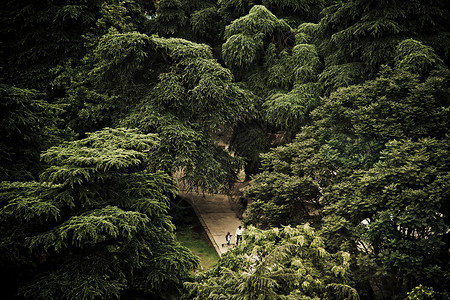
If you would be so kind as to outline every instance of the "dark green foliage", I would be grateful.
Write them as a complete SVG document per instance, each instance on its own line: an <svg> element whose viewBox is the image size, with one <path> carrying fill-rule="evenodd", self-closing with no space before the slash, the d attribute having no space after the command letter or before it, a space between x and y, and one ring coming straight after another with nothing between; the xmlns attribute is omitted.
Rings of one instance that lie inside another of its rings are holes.
<svg viewBox="0 0 450 300"><path fill-rule="evenodd" d="M42 95L34 90L21 89L10 85L0 84L0 134L1 138L0 147L0 180L19 181L31 180L37 176L40 170L39 151L43 150L50 146L57 132L49 132L54 129L57 122L57 106L51 105L40 99Z"/></svg>
<svg viewBox="0 0 450 300"><path fill-rule="evenodd" d="M306 22L318 22L320 13L323 8L323 1L309 0L265 0L261 2L276 15L280 18L286 19L289 23L294 24L300 24Z"/></svg>
<svg viewBox="0 0 450 300"><path fill-rule="evenodd" d="M172 36L176 35L179 37L187 37L186 29L189 22L189 17L188 13L189 5L188 1L180 0L161 0L158 4L158 9L156 13L156 18L158 33L164 36Z"/></svg>
<svg viewBox="0 0 450 300"><path fill-rule="evenodd" d="M211 133L218 129L222 125L230 125L239 120L246 111L247 93L233 82L233 77L230 71L224 68L213 59L211 50L208 46L197 44L181 39L169 39L141 36L142 41L148 45L147 47L156 50L156 54L168 64L164 72L160 73L152 90L148 91L148 95L142 95L145 99L136 99L139 103L123 122L129 126L137 127L146 132L156 132L161 135L162 140L160 156L156 157L160 167L170 173L183 169L183 180L190 184L207 190L228 189L234 180L241 165L238 159L232 157L214 144L210 137Z"/></svg>
<svg viewBox="0 0 450 300"><path fill-rule="evenodd" d="M449 27L449 10L446 1L421 1L410 0L401 2L393 1L340 1L322 11L324 16L321 21L321 28L331 41L324 48L324 53L327 65L340 65L353 62L361 63L365 74L372 75L376 74L380 65L392 62L395 56L395 50L399 42L406 38L418 38L433 46L436 51L448 59L448 53L442 53L450 47L448 43Z"/></svg>
<svg viewBox="0 0 450 300"><path fill-rule="evenodd" d="M128 31L144 27L143 22L145 18L134 1L119 2L115 1L53 1L49 2L40 0L36 1L21 0L17 1L9 1L4 5L5 9L1 19L3 40L2 49L5 61L6 78L7 82L13 82L18 86L44 90L49 88L49 84L52 79L52 74L47 71L70 58L80 59L87 53L85 42L94 43L103 34L111 28L122 31ZM55 91L48 90L50 94Z"/></svg>
<svg viewBox="0 0 450 300"><path fill-rule="evenodd" d="M325 201L331 204L325 209L326 215L324 229L331 239L347 239L338 243L342 245L350 245L349 240L358 245L360 256L358 263L367 273L366 277L380 288L384 297L391 297L395 294L405 293L419 282L424 282L448 291L448 246L445 242L445 237L448 233L449 219L448 213L450 208L448 203L450 186L449 159L449 138L441 140L426 138L414 142L410 140L394 141L387 144L380 160L374 167L366 171L357 172L351 177L330 189L325 196ZM340 226L348 230L348 234L340 235Z"/></svg>
<svg viewBox="0 0 450 300"><path fill-rule="evenodd" d="M247 216L245 222L249 224L254 224L261 228L279 227L283 225L291 224L294 225L303 223L308 220L313 218L317 211L321 206L319 201L320 193L318 185L311 180L311 178L305 177L296 177L271 171L259 174L255 179L250 189L246 192L246 196L252 199L256 199L252 203Z"/></svg>
<svg viewBox="0 0 450 300"><path fill-rule="evenodd" d="M251 8L258 5L263 5L279 18L283 18L289 23L295 26L303 22L314 22L318 21L320 12L323 8L323 1L307 0L265 0L261 1L245 0L219 0L218 3L220 13L228 23L243 16L248 13Z"/></svg>
<svg viewBox="0 0 450 300"><path fill-rule="evenodd" d="M387 141L406 137L414 139L430 136L441 138L448 132L449 121L448 110L450 96L448 88L448 71L434 73L421 83L417 76L402 70L392 70L385 67L376 80L342 89L331 95L314 113L317 122L314 128L316 136L326 141L339 155L337 163L342 166L357 167L366 167L377 161L380 152Z"/></svg>
<svg viewBox="0 0 450 300"><path fill-rule="evenodd" d="M214 46L214 42L218 40L223 34L223 28L224 28L222 19L216 6L210 6L205 8L198 10L192 13L190 21L192 28L193 32L203 40L209 41L208 45Z"/></svg>
<svg viewBox="0 0 450 300"><path fill-rule="evenodd" d="M219 12L223 17L226 23L228 24L232 22L234 20L248 13L249 9L250 9L251 5L248 0L218 0L217 3L219 7Z"/></svg>
<svg viewBox="0 0 450 300"><path fill-rule="evenodd" d="M301 127L309 123L310 119L310 113L319 103L320 86L315 83L322 66L315 45L309 44L311 37L305 32L298 32L292 29L284 19L278 19L267 7L260 5L255 5L250 10L249 14L234 21L226 27L225 34L226 40L222 48L222 52L225 63L232 68L237 77L242 79L244 87L252 91L256 96L253 100L254 105L247 120L236 127L231 144L238 154L244 156L247 162L246 176L254 174L261 166L257 155L266 151L268 144L262 131L273 131L289 137L295 136ZM299 9L304 3L294 1L282 7L295 6Z"/></svg>
<svg viewBox="0 0 450 300"><path fill-rule="evenodd" d="M438 291L449 290L443 282L448 277L447 254L448 204L448 164L447 153L449 120L448 109L450 103L448 70L444 68L432 51L427 54L434 60L414 60L417 64L401 64L400 61L430 50L410 40L399 45L396 68L383 67L377 78L361 84L338 90L323 100L322 104L312 113L313 121L311 126L304 127L293 143L273 150L263 156L262 164L264 172L256 176L254 185L246 192L252 202L245 223L265 227L301 223L315 215L320 218L324 214L321 227L331 249L342 249L360 254L354 262L357 267L355 273L361 285L366 280L376 287L373 291L376 297L393 297L403 295L419 283L442 288ZM420 75L409 73L416 66L427 66ZM401 50L408 42L418 46L410 51ZM370 222L366 227L363 222Z"/></svg>
<svg viewBox="0 0 450 300"><path fill-rule="evenodd" d="M318 55L314 46L309 44L298 43L293 47L291 51L285 50L277 52L275 44L271 43L266 51L266 64L268 75L268 82L270 86L288 89L292 87L294 83L302 84L317 81L317 75L319 72L321 66Z"/></svg>
<svg viewBox="0 0 450 300"><path fill-rule="evenodd" d="M241 122L236 125L230 140L230 150L234 152L237 155L245 159L245 169L246 179L260 171L261 165L259 157L260 154L266 152L270 149L270 142L266 133L267 131L261 123L256 120L250 120L246 122Z"/></svg>
<svg viewBox="0 0 450 300"><path fill-rule="evenodd" d="M445 0L366 1L264 0L162 0L28 1L6 1L1 16L1 113L0 174L4 180L0 185L0 245L3 295L7 298L79 299L94 298L152 299L181 297L182 283L196 262L190 253L175 242L168 212L168 197L174 192L173 176L188 188L206 191L230 191L244 162L247 179L254 178L247 192L250 204L245 223L273 229L263 232L252 229L242 247L226 255L217 268L188 285L191 297L226 299L256 298L305 299L317 297L331 299L357 298L356 287L362 298L444 298L449 289L448 184L450 26L450 12ZM220 130L233 131L229 149L242 158L231 156L211 139ZM278 228L272 226L295 225L309 222L320 230L323 240L307 226ZM80 140L48 149L64 134L66 140L72 140L72 130ZM328 254L342 250L352 253L351 257ZM126 129L108 129L119 126L139 129L142 134Z"/></svg>
<svg viewBox="0 0 450 300"><path fill-rule="evenodd" d="M89 74L90 78L95 85L99 85L110 93L115 94L120 92L120 89L126 89L133 85L136 79L136 75L141 73L148 55L148 38L145 34L141 34L136 32L121 34L108 34L103 36L96 47L93 52L93 59L95 63Z"/></svg>
<svg viewBox="0 0 450 300"><path fill-rule="evenodd" d="M196 123L207 131L231 120L241 113L240 107L244 93L232 83L232 75L228 70L220 66L213 58L209 47L180 39L168 39L152 37L137 33L129 33L127 34L114 34L105 36L95 51L95 66L90 74L100 89L104 89L110 94L113 85L121 96L125 96L120 89L127 90L131 84L138 89L134 98L134 105L142 101L144 97L149 98L143 103L150 103L156 111L173 114L182 121ZM159 73L149 71L145 76L155 76L148 78L142 77L143 68L151 68L154 63L165 64L164 68L156 71L166 71ZM141 86L143 79L153 80L154 85L146 86Z"/></svg>
<svg viewBox="0 0 450 300"><path fill-rule="evenodd" d="M424 82L420 82L417 76L405 71L386 68L377 79L366 83L339 90L324 100L323 104L313 112L314 122L311 127L305 127L292 145L277 149L264 156L263 169L269 172L276 172L300 178L306 175L323 188L356 169L361 168L366 169L376 163L387 142L396 139L409 138L415 140L426 137L435 137L442 140L448 132L449 124L448 108L450 96L448 88L448 71L434 72ZM274 190L272 194L265 192L251 194L256 202L278 204L290 202L288 194L280 193L280 197L286 197L281 202L275 196L281 188L275 181L266 182L266 175L256 180L255 190L260 185L266 189ZM280 218L284 223L267 218L264 224L296 224L298 220L294 215L292 219ZM317 197L299 197L296 202L316 202ZM264 218L265 213L253 215L256 211L250 210L252 221ZM266 213L275 210L277 206L271 207ZM290 182L285 179L279 183Z"/></svg>
<svg viewBox="0 0 450 300"><path fill-rule="evenodd" d="M231 125L246 112L247 92L235 84L231 72L220 65L213 57L211 47L177 38L161 38L136 32L107 34L102 37L92 53L85 58L89 66L73 77L75 84L69 82L68 96L61 100L69 105L67 116L71 122L71 126L81 134L90 128L98 128L116 125L136 127L145 132L156 132L162 136L162 144L158 156L154 155L157 168L171 174L183 168L183 179L191 184L208 190L227 189L235 179L240 163L213 144L209 135L224 124ZM61 70L61 75L56 79L63 85L68 84L65 77L73 72L70 66Z"/></svg>
<svg viewBox="0 0 450 300"><path fill-rule="evenodd" d="M310 121L310 114L318 105L320 100L319 99L318 85L314 83L297 84L289 93L278 93L271 95L263 105L266 111L266 119L277 127L293 135L298 132L302 126L307 125Z"/></svg>
<svg viewBox="0 0 450 300"><path fill-rule="evenodd" d="M254 6L247 15L236 20L226 27L225 34L226 42L223 44L222 51L225 62L230 66L245 69L262 57L264 49L271 40L278 42L278 46L281 47L287 42L291 29L285 21L277 19L268 9L263 6Z"/></svg>
<svg viewBox="0 0 450 300"><path fill-rule="evenodd" d="M180 292L181 284L191 269L195 268L197 261L188 250L178 245L174 237L174 228L167 213L169 206L168 196L175 191L172 178L160 172L152 173L145 169L149 162L146 152L158 148L158 139L154 134L143 135L131 130L117 129L106 129L89 135L86 139L65 143L47 150L41 158L51 166L41 175L41 182L31 182L22 184L5 182L1 183L1 252L8 255L2 255L2 269L7 271L9 286L2 287L7 295L13 295L17 288L19 294L31 299L44 298L60 299L135 298L139 295L150 297L169 297Z"/></svg>
<svg viewBox="0 0 450 300"><path fill-rule="evenodd" d="M250 227L245 230L243 242L239 247L226 253L215 267L203 275L198 276L197 281L187 284L190 299L311 299L315 298L326 299L359 299L358 293L349 284L348 276L350 254L343 252L333 254L325 251L323 239L306 223L304 226L276 228L267 231L263 231Z"/></svg>
<svg viewBox="0 0 450 300"><path fill-rule="evenodd" d="M174 63L170 71L159 75L159 81L154 90L154 99L149 100L156 102L154 106L159 109L167 111L184 121L195 123L206 132L220 125L232 122L245 111L246 94L239 87L232 82L233 77L230 71L224 68L213 59L210 48L205 45L201 45L178 39L164 39L154 38L154 44Z"/></svg>
<svg viewBox="0 0 450 300"><path fill-rule="evenodd" d="M158 2L158 8L155 15L151 20L158 35L165 37L174 37L181 38L196 42L206 43L213 48L219 47L223 36L223 32L225 25L223 17L219 12L216 1L206 0L162 0Z"/></svg>
<svg viewBox="0 0 450 300"><path fill-rule="evenodd" d="M319 76L319 81L323 89L324 95L329 95L333 91L335 91L339 88L343 87L347 87L353 84L357 84L361 80L362 74L362 64L357 62L352 62L354 63L349 63L337 65L331 65L326 68Z"/></svg>
<svg viewBox="0 0 450 300"><path fill-rule="evenodd" d="M399 43L396 50L395 65L399 68L406 70L419 75L426 76L433 70L442 69L444 66L444 64L440 57L435 54L433 48L429 47L418 41L413 39L408 39Z"/></svg>
<svg viewBox="0 0 450 300"><path fill-rule="evenodd" d="M441 299L445 299L446 295L442 293L436 293L433 288L421 285L418 285L418 286L414 288L409 292L408 291L407 298L409 300L424 300Z"/></svg>

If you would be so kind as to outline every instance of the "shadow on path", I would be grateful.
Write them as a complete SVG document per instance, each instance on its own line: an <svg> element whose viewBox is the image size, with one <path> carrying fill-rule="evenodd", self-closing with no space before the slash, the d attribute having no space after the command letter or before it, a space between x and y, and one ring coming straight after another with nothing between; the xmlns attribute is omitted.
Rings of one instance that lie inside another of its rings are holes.
<svg viewBox="0 0 450 300"><path fill-rule="evenodd" d="M184 192L180 191L177 195L187 200L192 206L211 242L220 256L233 246L226 246L225 237L228 231L232 236L232 242L235 243L235 232L238 226L243 224L234 211L229 196L221 194L203 194L192 192Z"/></svg>

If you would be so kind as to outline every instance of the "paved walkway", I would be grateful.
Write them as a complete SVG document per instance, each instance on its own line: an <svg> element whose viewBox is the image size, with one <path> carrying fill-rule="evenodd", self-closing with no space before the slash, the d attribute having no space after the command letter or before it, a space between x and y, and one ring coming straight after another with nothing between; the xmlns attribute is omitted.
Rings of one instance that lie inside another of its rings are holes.
<svg viewBox="0 0 450 300"><path fill-rule="evenodd" d="M220 194L204 194L192 192L180 192L177 194L191 203L210 240L214 246L219 256L226 252L229 248L226 244L225 237L228 231L232 236L232 242L234 245L235 239L235 232L238 226L242 224L240 219L236 215L231 206L228 196Z"/></svg>

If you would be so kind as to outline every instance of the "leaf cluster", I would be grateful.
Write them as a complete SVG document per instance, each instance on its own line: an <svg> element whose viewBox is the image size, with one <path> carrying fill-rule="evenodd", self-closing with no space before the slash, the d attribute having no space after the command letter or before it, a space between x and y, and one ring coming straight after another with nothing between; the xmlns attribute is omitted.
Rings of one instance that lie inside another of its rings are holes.
<svg viewBox="0 0 450 300"><path fill-rule="evenodd" d="M325 250L323 240L308 223L302 226L277 228L263 231L249 226L244 232L244 241L238 248L228 251L222 258L218 265L203 275L194 282L186 283L190 298L199 299L207 297L213 299L311 299L320 298L359 299L358 293L349 285L348 276L350 254L343 252L332 254Z"/></svg>

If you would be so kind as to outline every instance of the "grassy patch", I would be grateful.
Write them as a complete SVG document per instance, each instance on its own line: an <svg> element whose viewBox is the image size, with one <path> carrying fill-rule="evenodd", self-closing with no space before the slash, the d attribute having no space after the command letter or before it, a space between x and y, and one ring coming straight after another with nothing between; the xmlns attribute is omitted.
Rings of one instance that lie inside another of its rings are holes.
<svg viewBox="0 0 450 300"><path fill-rule="evenodd" d="M201 232L202 229L197 226L191 225L183 225L181 226L177 226L176 235L177 238L180 243L191 250L193 254L199 256L200 262L199 270L206 270L210 268L215 265L219 261L219 257L215 249L204 237Z"/></svg>

